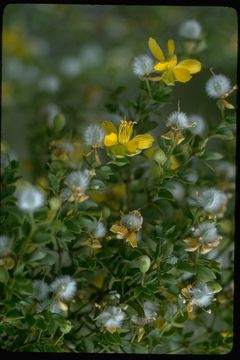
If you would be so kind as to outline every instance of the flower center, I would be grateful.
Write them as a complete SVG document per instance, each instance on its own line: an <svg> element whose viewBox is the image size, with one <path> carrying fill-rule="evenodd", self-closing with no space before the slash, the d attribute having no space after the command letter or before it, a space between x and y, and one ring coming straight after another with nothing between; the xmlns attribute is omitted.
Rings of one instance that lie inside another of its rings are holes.
<svg viewBox="0 0 240 360"><path fill-rule="evenodd" d="M118 133L118 141L119 143L124 145L124 144L128 143L131 136L133 132L133 127L136 122L129 121L129 122L125 120L121 120L121 122Z"/></svg>

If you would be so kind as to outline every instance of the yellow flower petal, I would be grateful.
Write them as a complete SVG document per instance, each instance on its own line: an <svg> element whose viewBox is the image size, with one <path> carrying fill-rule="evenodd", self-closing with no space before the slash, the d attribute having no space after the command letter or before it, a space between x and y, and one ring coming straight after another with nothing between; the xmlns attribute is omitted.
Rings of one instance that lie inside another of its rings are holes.
<svg viewBox="0 0 240 360"><path fill-rule="evenodd" d="M162 76L162 81L168 85L174 85L175 79L175 78L174 74L172 70L168 70L164 72Z"/></svg>
<svg viewBox="0 0 240 360"><path fill-rule="evenodd" d="M136 234L137 233L133 232L127 237L127 240L133 248L137 247L137 241Z"/></svg>
<svg viewBox="0 0 240 360"><path fill-rule="evenodd" d="M154 70L158 71L162 71L166 70L167 66L166 62L161 63L160 61L159 63L154 66Z"/></svg>
<svg viewBox="0 0 240 360"><path fill-rule="evenodd" d="M149 48L153 55L158 61L163 62L164 60L164 55L160 47L155 40L156 39L154 39L150 37L148 43Z"/></svg>
<svg viewBox="0 0 240 360"><path fill-rule="evenodd" d="M105 130L106 134L115 133L117 134L117 130L113 123L112 123L108 121L105 121L101 123L101 127Z"/></svg>
<svg viewBox="0 0 240 360"><path fill-rule="evenodd" d="M114 224L110 229L111 232L121 235L122 238L126 237L128 233L128 229L127 229L123 226L122 225Z"/></svg>
<svg viewBox="0 0 240 360"><path fill-rule="evenodd" d="M176 67L177 63L177 59L176 55L172 55L168 60L162 63L161 62L155 65L154 68L156 71L160 71L169 70Z"/></svg>
<svg viewBox="0 0 240 360"><path fill-rule="evenodd" d="M168 46L167 44L168 50L169 57L170 55L171 57L174 53L175 49L175 45L174 40L168 40Z"/></svg>
<svg viewBox="0 0 240 360"><path fill-rule="evenodd" d="M183 83L188 82L191 78L190 72L187 70L183 68L177 67L175 67L172 71L175 77L175 80Z"/></svg>
<svg viewBox="0 0 240 360"><path fill-rule="evenodd" d="M199 61L192 59L186 59L182 61L177 64L176 68L185 68L183 69L188 70L189 73L192 74L199 72L201 69L201 63Z"/></svg>
<svg viewBox="0 0 240 360"><path fill-rule="evenodd" d="M104 144L106 147L110 147L117 144L118 143L117 138L117 134L113 132L109 133L111 134L105 136L104 140Z"/></svg>
<svg viewBox="0 0 240 360"><path fill-rule="evenodd" d="M152 146L154 139L151 134L141 134L143 135L138 135L136 136L126 144L127 148L130 153L135 153L137 150L141 150L146 149Z"/></svg>

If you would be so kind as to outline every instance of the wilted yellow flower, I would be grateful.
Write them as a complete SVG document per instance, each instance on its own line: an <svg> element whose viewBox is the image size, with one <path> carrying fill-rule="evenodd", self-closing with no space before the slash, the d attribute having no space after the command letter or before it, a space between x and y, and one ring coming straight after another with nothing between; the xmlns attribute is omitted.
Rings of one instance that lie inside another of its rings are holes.
<svg viewBox="0 0 240 360"><path fill-rule="evenodd" d="M105 130L106 134L104 138L104 144L108 149L111 154L118 158L121 158L127 156L134 156L138 154L143 150L148 148L152 146L154 139L151 134L143 134L135 136L131 139L133 132L133 127L135 123L134 121L121 120L121 122L118 131L116 128L111 122L105 121L102 124L103 129Z"/></svg>
<svg viewBox="0 0 240 360"><path fill-rule="evenodd" d="M126 239L126 241L130 243L130 244L133 248L137 247L137 239L136 235L139 230L141 229L143 221L143 219L139 211L135 210L133 210L128 214L123 216L121 219L120 223L112 225L110 229L110 231L117 234L120 239Z"/></svg>
<svg viewBox="0 0 240 360"><path fill-rule="evenodd" d="M188 246L185 250L189 252L193 252L200 248L200 254L206 254L210 251L218 246L222 237L218 235L216 226L212 223L208 222L204 222L200 224L199 224L197 228L192 228L193 233L194 234L190 237L183 240Z"/></svg>
<svg viewBox="0 0 240 360"><path fill-rule="evenodd" d="M173 40L168 40L168 56L166 59L162 50L156 41L156 40L150 37L148 42L149 48L152 54L159 62L154 66L154 70L158 72L164 73L159 77L149 77L150 80L159 81L159 80L163 81L166 85L174 85L175 81L178 81L183 83L187 82L192 78L191 74L198 73L201 69L201 63L194 59L186 59L181 61L177 64L177 57L174 52L175 52L175 44Z"/></svg>

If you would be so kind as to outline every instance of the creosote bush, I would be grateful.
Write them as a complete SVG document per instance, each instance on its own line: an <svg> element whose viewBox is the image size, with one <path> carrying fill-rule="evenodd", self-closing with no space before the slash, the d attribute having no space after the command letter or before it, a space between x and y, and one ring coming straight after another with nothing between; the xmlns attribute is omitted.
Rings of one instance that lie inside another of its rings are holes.
<svg viewBox="0 0 240 360"><path fill-rule="evenodd" d="M172 39L167 41L166 52L161 49L159 43L151 36L146 47L146 54L137 55L128 71L133 71L139 89L126 104L119 106L118 97L109 97L107 106L114 110L112 119L100 119L87 125L80 134L68 124L68 115L55 108L50 109L51 119L31 129L33 155L44 153L44 160L41 165L42 174L31 183L19 175L19 161L11 158L11 150L4 140L1 144L1 225L0 248L0 282L1 302L0 343L2 348L10 351L107 353L208 354L229 352L232 346L232 316L230 312L233 293L232 261L234 189L235 107L229 99L236 88L224 74L209 73L205 96L216 102L216 122L214 126L198 114L186 114L182 103L164 119L161 111L165 104L171 103L176 83L183 86L202 73L201 51L194 56L182 51L180 57ZM198 44L202 36L202 27L195 21L189 21L181 26L180 36ZM58 85L56 79L43 79L40 88L50 87L53 92ZM67 68L78 71L78 66L71 63L61 64L68 77L75 75ZM220 151L211 150L216 142ZM198 97L197 86L191 96Z"/></svg>

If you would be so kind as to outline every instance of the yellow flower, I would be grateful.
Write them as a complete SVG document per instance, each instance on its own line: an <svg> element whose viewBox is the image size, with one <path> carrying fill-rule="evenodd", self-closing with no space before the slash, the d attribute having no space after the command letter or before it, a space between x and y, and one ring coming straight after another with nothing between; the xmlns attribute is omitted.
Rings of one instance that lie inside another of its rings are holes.
<svg viewBox="0 0 240 360"><path fill-rule="evenodd" d="M170 85L174 85L175 81L178 81L183 83L187 82L192 78L191 74L198 73L201 69L201 64L199 61L192 59L186 59L177 63L177 56L174 54L175 50L175 44L173 40L168 40L168 56L166 59L162 50L158 44L153 38L149 38L149 42L148 43L150 50L152 54L159 62L154 66L154 70L158 72L163 72L162 77L150 77L150 79L155 81L162 80L165 84Z"/></svg>
<svg viewBox="0 0 240 360"><path fill-rule="evenodd" d="M126 241L130 243L131 247L135 248L136 246L137 248L137 239L136 235L139 230L141 229L143 221L143 219L139 211L135 210L133 210L128 214L123 216L119 224L114 224L110 229L110 231L116 234L117 234L120 239L126 239Z"/></svg>
<svg viewBox="0 0 240 360"><path fill-rule="evenodd" d="M105 130L106 134L104 138L104 144L108 149L110 153L116 157L121 158L126 156L134 156L138 154L143 150L151 147L154 140L151 134L143 134L135 136L131 139L133 132L133 127L135 123L132 121L122 120L121 121L118 131L116 128L111 122L105 121L102 124L103 129Z"/></svg>

